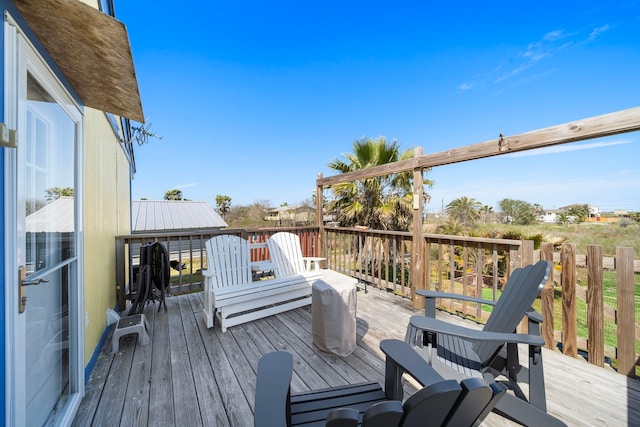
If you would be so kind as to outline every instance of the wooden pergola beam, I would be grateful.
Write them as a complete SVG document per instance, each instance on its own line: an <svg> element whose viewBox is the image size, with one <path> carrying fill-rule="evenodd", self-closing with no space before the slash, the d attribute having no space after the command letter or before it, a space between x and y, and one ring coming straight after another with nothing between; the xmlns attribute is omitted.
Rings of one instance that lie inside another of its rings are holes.
<svg viewBox="0 0 640 427"><path fill-rule="evenodd" d="M383 165L323 178L318 178L317 187L328 186L424 168L428 168L533 149L632 132L640 130L640 106L620 111L584 119L512 136L501 136L493 140Z"/></svg>

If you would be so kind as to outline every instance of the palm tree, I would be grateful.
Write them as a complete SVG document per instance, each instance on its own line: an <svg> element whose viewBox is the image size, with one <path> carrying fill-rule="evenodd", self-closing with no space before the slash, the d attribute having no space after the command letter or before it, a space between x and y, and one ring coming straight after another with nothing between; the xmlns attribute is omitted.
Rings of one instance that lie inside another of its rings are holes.
<svg viewBox="0 0 640 427"><path fill-rule="evenodd" d="M480 218L481 214L482 204L474 198L470 198L463 196L454 200L448 204L446 210L450 218L466 226L472 226Z"/></svg>
<svg viewBox="0 0 640 427"><path fill-rule="evenodd" d="M584 222L589 215L589 210L588 205L584 204L576 204L578 205L573 205L569 207L568 212L567 210L568 215L575 217L577 222Z"/></svg>
<svg viewBox="0 0 640 427"><path fill-rule="evenodd" d="M410 226L412 217L413 194L412 183L413 176L412 172L404 172L385 176L381 176L353 182L338 184L332 187L334 198L329 204L329 209L336 214L338 220L342 226L364 225L375 229L396 230L408 230ZM400 147L397 141L388 142L384 136L376 139L364 138L353 142L353 153L345 154L346 161L335 159L328 164L330 168L341 173L345 173L412 158L413 150L400 151ZM423 185L431 186L432 182L428 180L423 180ZM428 200L428 196L425 192L424 201Z"/></svg>
<svg viewBox="0 0 640 427"><path fill-rule="evenodd" d="M231 197L230 197L226 195L217 195L216 198L216 205L223 219L225 216L226 212L228 212L231 206L231 201L232 201Z"/></svg>
<svg viewBox="0 0 640 427"><path fill-rule="evenodd" d="M182 191L178 189L173 189L165 192L164 199L167 200L183 200Z"/></svg>
<svg viewBox="0 0 640 427"><path fill-rule="evenodd" d="M62 188L58 187L54 187L45 190L46 195L45 196L46 201L52 201L64 196L65 197L74 197L74 192L73 188L69 187Z"/></svg>
<svg viewBox="0 0 640 427"><path fill-rule="evenodd" d="M569 223L570 221L570 216L565 212L561 212L556 215L556 219L555 220L557 224L561 225L565 225Z"/></svg>
<svg viewBox="0 0 640 427"><path fill-rule="evenodd" d="M493 222L495 217L495 213L492 206L485 205L484 204L480 210L480 217L482 222L486 223Z"/></svg>

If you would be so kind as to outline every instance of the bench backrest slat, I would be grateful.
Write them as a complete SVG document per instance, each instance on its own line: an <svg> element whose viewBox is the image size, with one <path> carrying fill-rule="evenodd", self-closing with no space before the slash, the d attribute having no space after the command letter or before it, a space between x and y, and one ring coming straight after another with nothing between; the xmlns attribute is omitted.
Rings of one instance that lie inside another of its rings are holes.
<svg viewBox="0 0 640 427"><path fill-rule="evenodd" d="M215 288L251 283L252 279L251 273L249 245L247 241L239 236L229 235L220 235L210 239L206 243L207 269L213 277L212 283Z"/></svg>
<svg viewBox="0 0 640 427"><path fill-rule="evenodd" d="M267 243L271 260L274 265L274 273L276 277L285 277L305 273L306 269L300 243L299 237L293 233L285 232L278 232L268 238Z"/></svg>

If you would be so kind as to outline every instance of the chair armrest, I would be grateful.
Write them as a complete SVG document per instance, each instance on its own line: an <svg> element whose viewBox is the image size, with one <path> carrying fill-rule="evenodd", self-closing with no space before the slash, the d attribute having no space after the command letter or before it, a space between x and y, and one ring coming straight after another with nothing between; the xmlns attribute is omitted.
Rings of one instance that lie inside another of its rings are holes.
<svg viewBox="0 0 640 427"><path fill-rule="evenodd" d="M541 314L536 310L532 308L531 310L527 311L526 316L528 317L529 321L539 324L543 322L543 318Z"/></svg>
<svg viewBox="0 0 640 427"><path fill-rule="evenodd" d="M416 290L416 294L425 297L425 315L431 318L435 318L435 299L440 298L453 299L467 301L494 306L496 303L495 301L480 299L475 297L459 294L450 293L444 292L440 292L425 290Z"/></svg>
<svg viewBox="0 0 640 427"><path fill-rule="evenodd" d="M204 291L211 291L215 288L217 287L217 280L216 276L213 271L206 269L208 270L202 270L202 274L204 283Z"/></svg>
<svg viewBox="0 0 640 427"><path fill-rule="evenodd" d="M380 342L380 349L386 354L385 383L385 392L388 399L402 401L403 393L401 379L403 373L407 373L423 386L427 386L443 380L443 377L439 374L410 346L403 341L395 339L387 339Z"/></svg>
<svg viewBox="0 0 640 427"><path fill-rule="evenodd" d="M511 333L505 333L491 332L467 328L424 316L412 316L410 320L411 326L421 330L445 334L480 342L492 342L501 344L506 343L525 344L531 346L544 346L544 339L538 335Z"/></svg>
<svg viewBox="0 0 640 427"><path fill-rule="evenodd" d="M293 357L289 352L276 352L268 353L261 357L258 363L254 413L254 427L281 427L288 426L291 424L289 407L290 403L290 385L293 369Z"/></svg>
<svg viewBox="0 0 640 427"><path fill-rule="evenodd" d="M459 294L443 292L432 291L426 290L416 290L416 294L417 294L426 298L441 298L454 299L474 302L483 304L492 305L492 306L496 304L496 302L489 300L482 299L471 296Z"/></svg>
<svg viewBox="0 0 640 427"><path fill-rule="evenodd" d="M328 415L326 421L325 427L357 427L359 419L360 412L356 409L350 408L339 408L331 411Z"/></svg>

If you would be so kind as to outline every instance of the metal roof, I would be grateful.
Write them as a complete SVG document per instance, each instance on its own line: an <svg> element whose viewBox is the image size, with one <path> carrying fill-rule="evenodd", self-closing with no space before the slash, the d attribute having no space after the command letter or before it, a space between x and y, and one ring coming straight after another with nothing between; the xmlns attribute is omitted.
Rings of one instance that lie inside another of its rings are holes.
<svg viewBox="0 0 640 427"><path fill-rule="evenodd" d="M43 232L47 232L51 233L55 232L66 233L74 231L74 198L62 196L57 199L52 201L26 217L26 231L32 233Z"/></svg>
<svg viewBox="0 0 640 427"><path fill-rule="evenodd" d="M132 201L132 232L137 233L155 231L168 231L202 229L206 229L227 227L227 224L212 207L206 202L157 200L159 201L147 200Z"/></svg>

